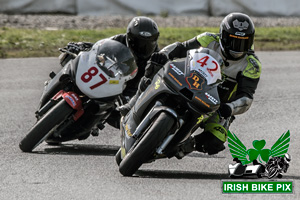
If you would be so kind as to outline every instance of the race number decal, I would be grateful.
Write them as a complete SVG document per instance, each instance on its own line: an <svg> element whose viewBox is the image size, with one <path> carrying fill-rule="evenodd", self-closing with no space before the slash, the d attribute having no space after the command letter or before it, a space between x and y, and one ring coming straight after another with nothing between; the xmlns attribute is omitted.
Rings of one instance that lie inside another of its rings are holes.
<svg viewBox="0 0 300 200"><path fill-rule="evenodd" d="M199 65L202 67L208 66L207 65L207 61L209 60L209 56L208 55L203 57L200 59L196 61L201 64ZM206 69L208 72L212 77L214 76L213 71L216 71L218 68L218 64L213 60L210 62L216 66L213 68L206 68Z"/></svg>
<svg viewBox="0 0 300 200"><path fill-rule="evenodd" d="M95 76L99 73L99 71L96 67L92 66L94 67L88 68L90 69L86 72L82 74L81 79L84 83L89 83L93 78ZM101 81L97 82L91 86L90 87L91 90L94 89L98 87L106 82L107 82L107 80L103 74L101 73L100 72L99 76L101 79Z"/></svg>
<svg viewBox="0 0 300 200"><path fill-rule="evenodd" d="M194 70L198 72L206 79L208 84L212 84L216 82L217 82L218 79L221 80L221 72L220 67L218 63L211 55L204 53L200 53L194 50L191 50L190 52L192 56L193 59L190 61L191 71Z"/></svg>

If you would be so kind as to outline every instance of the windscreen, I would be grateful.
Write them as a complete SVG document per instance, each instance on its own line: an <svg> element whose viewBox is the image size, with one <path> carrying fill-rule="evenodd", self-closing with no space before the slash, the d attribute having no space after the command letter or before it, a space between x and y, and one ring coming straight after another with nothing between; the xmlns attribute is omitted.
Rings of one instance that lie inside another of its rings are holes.
<svg viewBox="0 0 300 200"><path fill-rule="evenodd" d="M132 74L137 70L137 66L135 62L134 58L131 52L130 53L130 49L121 43L114 40L104 40L102 44L101 42L98 47L96 59L97 64L105 73L111 77L115 77L119 75L122 76L126 76Z"/></svg>
<svg viewBox="0 0 300 200"><path fill-rule="evenodd" d="M210 49L205 48L202 48L198 49L189 50L188 55L186 62L187 66L189 66L190 73L196 72L206 79L207 80L207 84L210 85L221 81L222 80L221 71L221 66L223 63L223 61L220 55L214 51Z"/></svg>

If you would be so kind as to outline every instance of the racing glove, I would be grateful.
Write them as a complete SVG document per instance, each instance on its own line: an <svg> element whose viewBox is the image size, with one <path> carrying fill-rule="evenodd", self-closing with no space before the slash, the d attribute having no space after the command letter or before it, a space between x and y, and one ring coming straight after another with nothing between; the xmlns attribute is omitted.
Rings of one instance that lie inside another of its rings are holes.
<svg viewBox="0 0 300 200"><path fill-rule="evenodd" d="M145 69L145 77L150 78L152 79L153 77L162 67L168 60L167 56L166 55L162 53L154 52L149 60Z"/></svg>
<svg viewBox="0 0 300 200"><path fill-rule="evenodd" d="M221 104L218 110L221 116L225 118L225 119L231 116L232 112L232 110L230 106L225 103L221 103Z"/></svg>
<svg viewBox="0 0 300 200"><path fill-rule="evenodd" d="M164 65L168 60L167 56L163 53L155 52L151 55L151 56L150 60L155 63L162 65Z"/></svg>
<svg viewBox="0 0 300 200"><path fill-rule="evenodd" d="M91 48L93 44L92 43L84 42L80 42L76 43L72 42L69 42L66 47L67 50L73 53L77 54L82 51L87 51L91 49L89 48Z"/></svg>

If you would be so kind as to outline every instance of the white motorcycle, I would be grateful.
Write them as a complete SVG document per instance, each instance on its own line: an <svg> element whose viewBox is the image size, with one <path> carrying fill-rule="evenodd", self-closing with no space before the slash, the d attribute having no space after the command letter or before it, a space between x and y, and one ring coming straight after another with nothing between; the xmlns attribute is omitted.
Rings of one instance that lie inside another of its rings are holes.
<svg viewBox="0 0 300 200"><path fill-rule="evenodd" d="M120 95L126 86L126 82L134 77L137 71L137 67L133 56L128 47L119 42L108 39L97 41L90 50L81 52L77 55L65 49L59 49L63 52L60 57L62 59L67 56L74 56L71 60L66 63L60 72L56 74L53 72L50 73L51 80L46 82L45 89L41 98L39 109L36 113L37 121L22 140L19 145L20 149L25 152L30 152L44 141L50 144L58 144L62 142L77 139L82 140L87 138L90 134L97 135L99 130L104 128L104 124L106 120L118 104L122 104L122 99Z"/></svg>

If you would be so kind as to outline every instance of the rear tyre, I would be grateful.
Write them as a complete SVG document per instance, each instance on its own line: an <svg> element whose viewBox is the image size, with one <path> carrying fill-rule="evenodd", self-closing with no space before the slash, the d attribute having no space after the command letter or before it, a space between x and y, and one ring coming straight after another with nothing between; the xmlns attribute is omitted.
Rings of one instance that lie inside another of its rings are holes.
<svg viewBox="0 0 300 200"><path fill-rule="evenodd" d="M45 114L30 130L26 136L22 139L19 145L19 148L24 152L30 152L37 146L41 143L48 137L49 131L57 125L64 121L73 111L73 108L70 107L65 101L66 100L62 100L58 103Z"/></svg>
<svg viewBox="0 0 300 200"><path fill-rule="evenodd" d="M171 116L163 112L162 112L154 122L152 125L144 135L144 137L137 141L138 143L131 148L125 157L120 164L119 169L120 173L124 176L132 176L138 169L142 164L152 157L156 149L162 141L165 138L175 122L175 119Z"/></svg>

